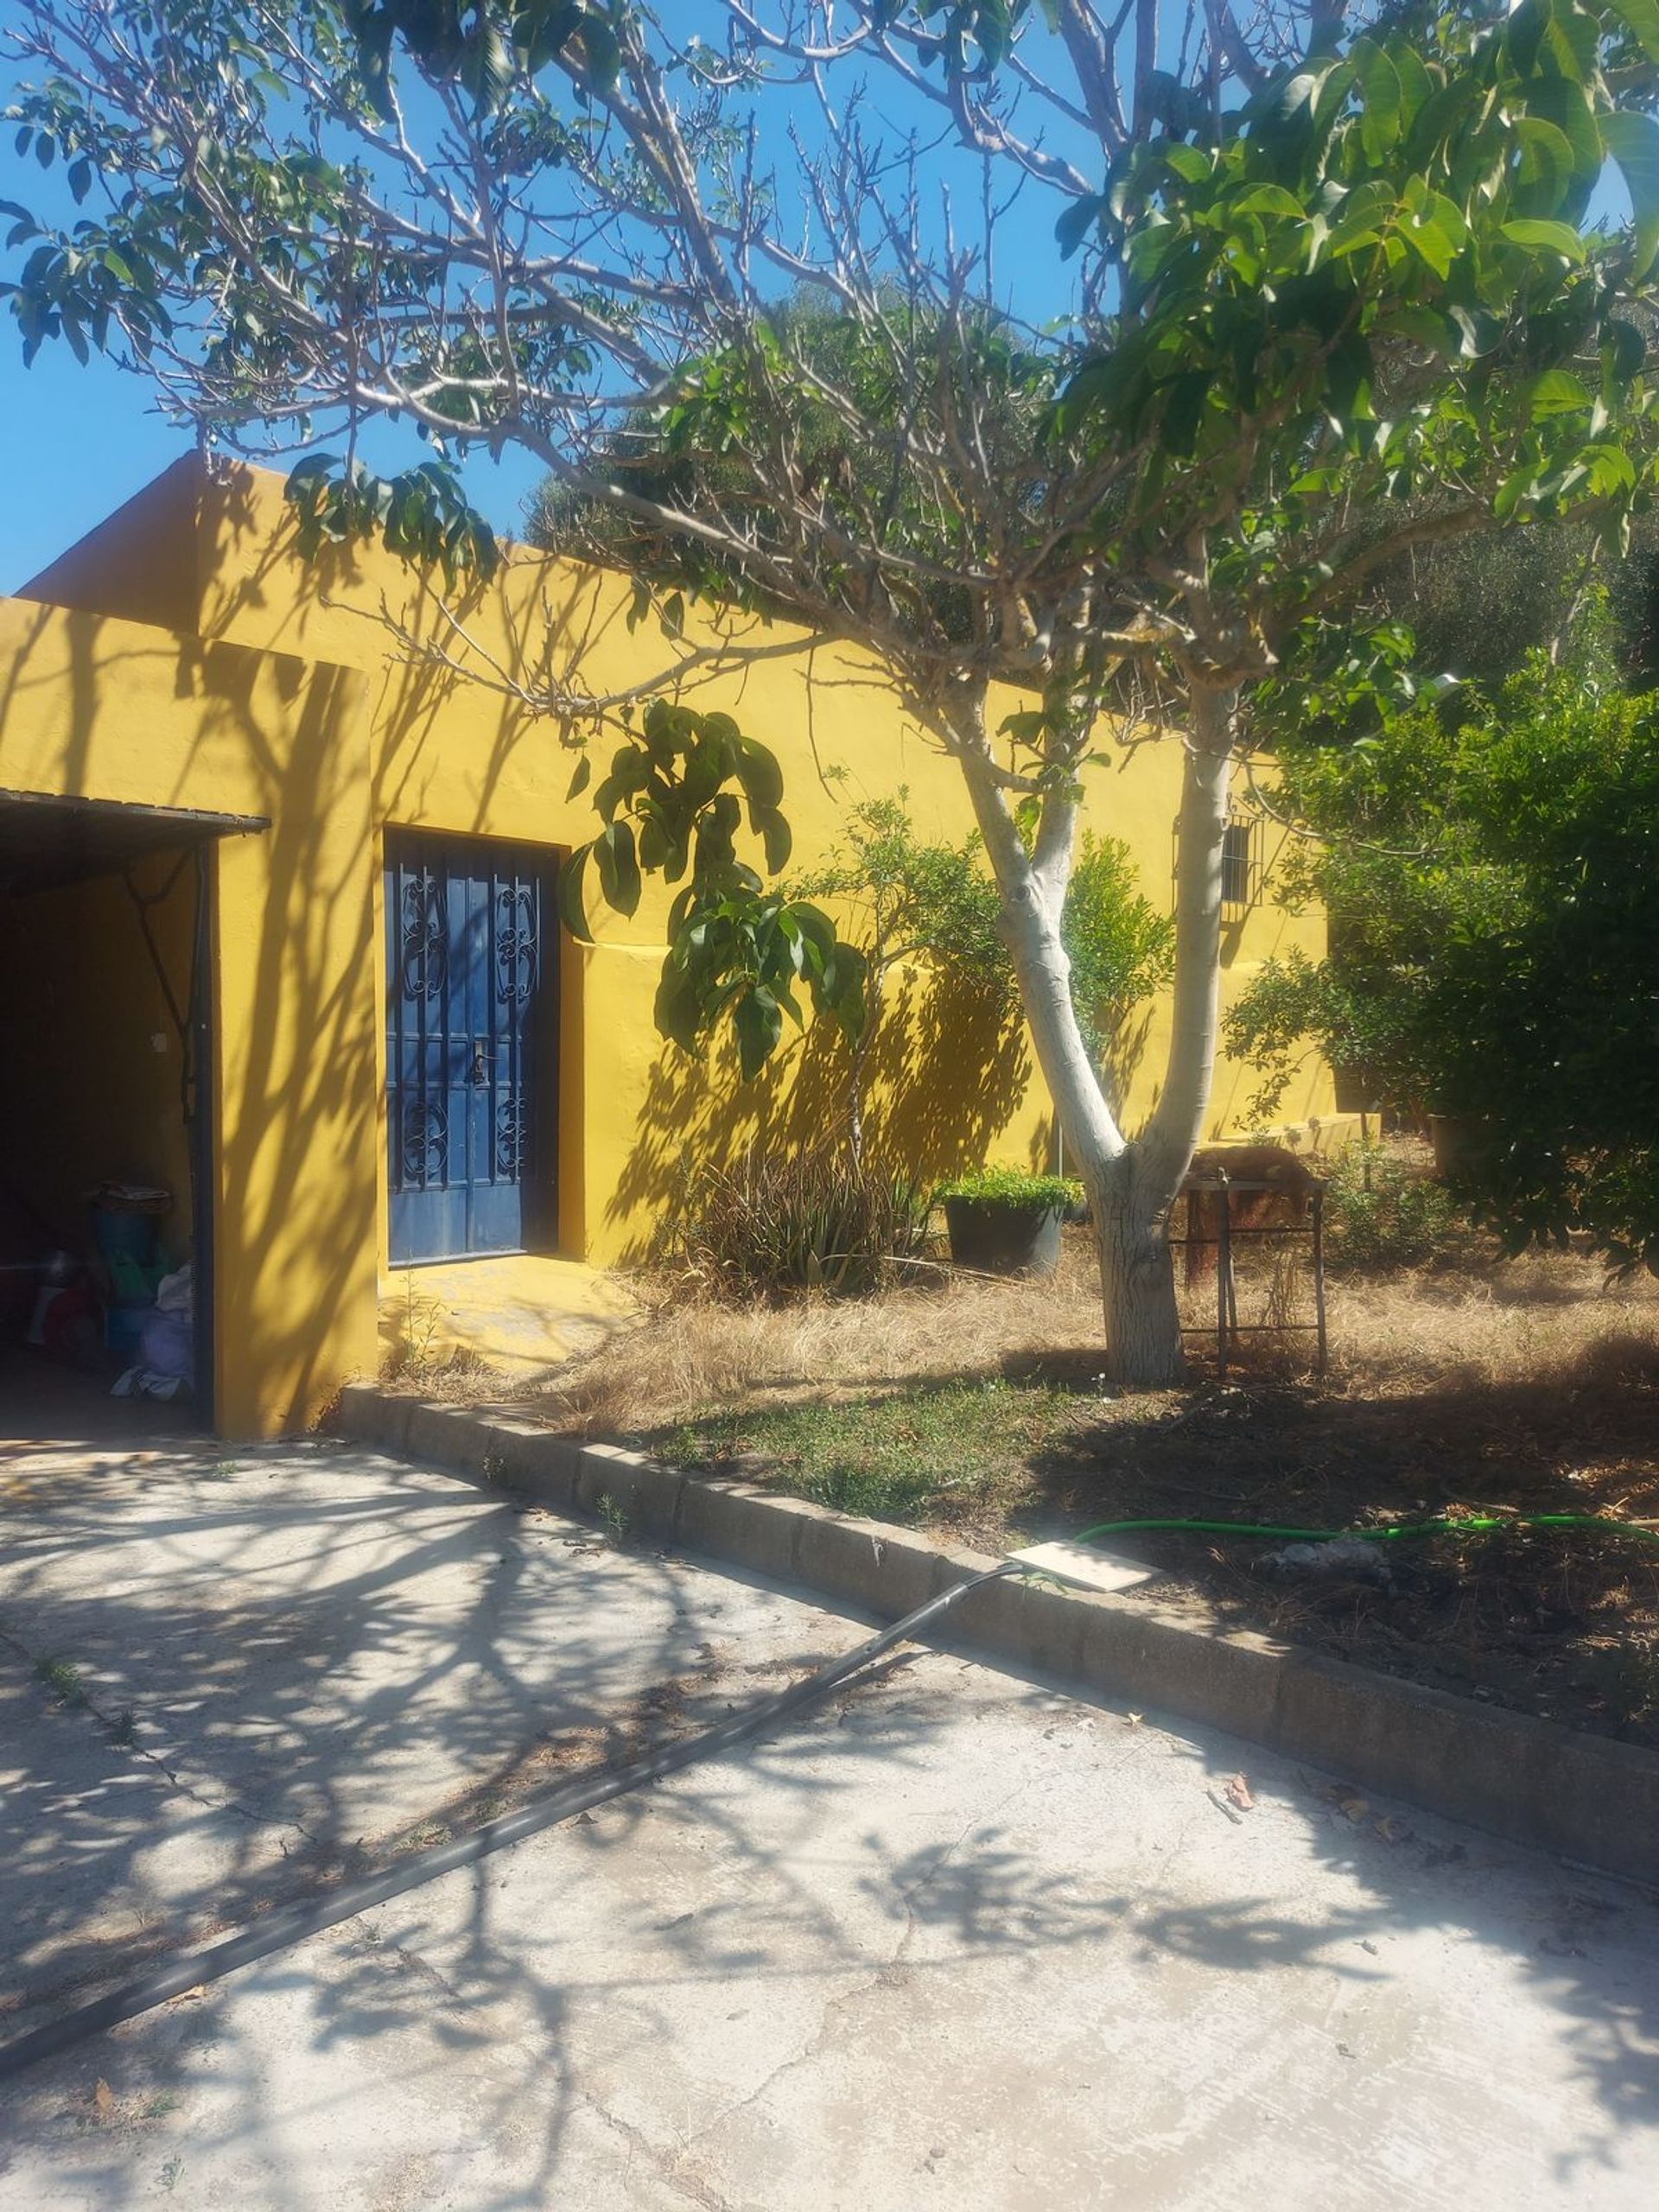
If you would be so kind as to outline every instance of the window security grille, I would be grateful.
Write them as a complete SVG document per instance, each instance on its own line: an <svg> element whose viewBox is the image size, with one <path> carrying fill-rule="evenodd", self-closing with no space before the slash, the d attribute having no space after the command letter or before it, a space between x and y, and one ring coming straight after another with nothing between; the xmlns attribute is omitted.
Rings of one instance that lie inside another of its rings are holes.
<svg viewBox="0 0 1659 2212"><path fill-rule="evenodd" d="M1253 813L1234 815L1224 828L1222 859L1222 901L1224 912L1236 920L1260 897L1262 886L1262 817ZM1179 820L1172 825L1172 894L1179 856Z"/></svg>
<svg viewBox="0 0 1659 2212"><path fill-rule="evenodd" d="M1257 823L1250 818L1236 818L1228 823L1224 831L1222 860L1222 898L1224 907L1245 908L1252 902L1255 890L1255 854Z"/></svg>

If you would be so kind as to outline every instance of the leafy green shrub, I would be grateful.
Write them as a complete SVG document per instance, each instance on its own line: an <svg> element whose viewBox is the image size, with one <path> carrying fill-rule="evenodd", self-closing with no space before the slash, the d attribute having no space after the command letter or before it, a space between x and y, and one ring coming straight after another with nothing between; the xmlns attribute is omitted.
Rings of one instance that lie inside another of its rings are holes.
<svg viewBox="0 0 1659 2212"><path fill-rule="evenodd" d="M909 1178L854 1162L844 1151L747 1160L740 1166L706 1168L690 1179L661 1233L655 1257L703 1294L728 1300L817 1291L863 1296L884 1286L901 1261L917 1255L925 1238L928 1207L926 1191Z"/></svg>
<svg viewBox="0 0 1659 2212"><path fill-rule="evenodd" d="M1652 954L1659 916L1659 692L1631 697L1612 689L1593 666L1554 666L1538 655L1490 695L1470 688L1391 718L1372 743L1281 743L1277 756L1280 807L1315 835L1286 854L1276 879L1287 902L1322 901L1332 918L1328 958L1268 962L1235 1005L1225 1028L1229 1050L1254 1058L1269 1079L1255 1110L1265 1115L1307 1050L1318 1049L1372 1102L1484 1125L1487 1139L1448 1172L1458 1198L1513 1252L1580 1231L1618 1268L1659 1268L1659 1007Z"/></svg>
<svg viewBox="0 0 1659 2212"><path fill-rule="evenodd" d="M935 1194L938 1198L995 1202L1043 1210L1057 1207L1068 1209L1082 1203L1082 1185L1071 1179L1048 1174L1037 1174L1006 1164L969 1171L941 1185Z"/></svg>
<svg viewBox="0 0 1659 2212"><path fill-rule="evenodd" d="M1065 901L1061 935L1070 963L1071 997L1090 1055L1098 1066L1109 1058L1122 1022L1135 1006L1171 982L1174 969L1175 925L1173 917L1161 912L1139 891L1137 870L1127 842L1084 831Z"/></svg>
<svg viewBox="0 0 1659 2212"><path fill-rule="evenodd" d="M865 1020L854 1043L849 1131L855 1153L862 1145L866 1066L887 999L887 978L893 968L924 956L938 987L980 995L1011 1023L1020 1005L1014 967L999 931L1000 897L976 837L957 847L925 842L912 822L910 790L900 785L895 798L862 801L847 810L843 838L826 865L791 887L800 899L832 902L865 967ZM1091 1059L1103 1064L1133 1007L1170 982L1173 971L1174 923L1141 893L1133 855L1126 842L1084 832L1064 902L1061 934L1071 966L1071 996Z"/></svg>
<svg viewBox="0 0 1659 2212"><path fill-rule="evenodd" d="M1324 1199L1326 1252L1333 1263L1356 1272L1422 1266L1454 1250L1466 1225L1463 1212L1444 1185L1412 1168L1385 1146L1354 1144L1338 1155L1332 1166Z"/></svg>

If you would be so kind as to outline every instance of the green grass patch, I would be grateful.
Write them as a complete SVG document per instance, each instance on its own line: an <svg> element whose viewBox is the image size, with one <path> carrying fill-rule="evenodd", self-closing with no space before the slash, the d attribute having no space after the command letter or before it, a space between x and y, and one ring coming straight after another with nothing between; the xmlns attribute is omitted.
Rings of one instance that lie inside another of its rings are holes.
<svg viewBox="0 0 1659 2212"><path fill-rule="evenodd" d="M957 1383L842 1401L727 1411L681 1424L660 1440L664 1457L683 1466L715 1467L752 1455L766 1464L753 1471L787 1492L845 1512L907 1524L938 1518L961 1506L1013 1505L1028 1491L1030 1459L1076 1423L1079 1403L1074 1395L1044 1385L992 1381Z"/></svg>
<svg viewBox="0 0 1659 2212"><path fill-rule="evenodd" d="M79 1672L69 1661L60 1657L48 1657L36 1661L35 1670L37 1678L49 1692L67 1704L77 1706L86 1703L86 1692Z"/></svg>

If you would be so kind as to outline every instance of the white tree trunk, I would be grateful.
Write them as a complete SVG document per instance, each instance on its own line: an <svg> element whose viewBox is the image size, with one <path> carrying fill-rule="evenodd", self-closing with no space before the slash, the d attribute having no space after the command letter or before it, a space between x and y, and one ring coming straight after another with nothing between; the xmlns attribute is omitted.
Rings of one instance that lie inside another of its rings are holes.
<svg viewBox="0 0 1659 2212"><path fill-rule="evenodd" d="M1233 701L1230 694L1195 692L1177 838L1175 974L1170 1055L1158 1104L1143 1134L1128 1141L1109 1106L1077 1024L1060 925L1076 825L1074 804L1050 798L1034 855L1027 854L994 778L979 771L969 750L961 756L1002 900L1002 923L1033 1046L1064 1132L1069 1155L1087 1191L1096 1235L1109 1376L1126 1387L1162 1387L1179 1380L1184 1363L1167 1224L1169 1212L1201 1133L1212 1080L1217 1029L1223 852L1230 788Z"/></svg>
<svg viewBox="0 0 1659 2212"><path fill-rule="evenodd" d="M1141 1140L1145 1151L1147 1187L1166 1207L1173 1198L1202 1135L1211 1092L1218 1031L1223 862L1232 779L1236 695L1193 687L1177 836L1176 874L1176 938L1170 1047L1162 1091Z"/></svg>
<svg viewBox="0 0 1659 2212"><path fill-rule="evenodd" d="M1171 1249L1166 1239L1165 1212L1144 1185L1141 1147L1132 1142L1108 1173L1092 1204L1107 1351L1106 1373L1113 1382L1128 1388L1169 1387L1179 1382L1185 1369Z"/></svg>
<svg viewBox="0 0 1659 2212"><path fill-rule="evenodd" d="M1110 1376L1127 1385L1151 1387L1178 1382L1185 1366L1169 1231L1171 1211L1200 1137L1211 1095L1218 1027L1223 861L1231 785L1233 703L1230 695L1197 692L1184 770L1176 862L1176 946L1171 1042L1162 1092L1146 1128L1130 1145L1109 1198L1095 1209Z"/></svg>

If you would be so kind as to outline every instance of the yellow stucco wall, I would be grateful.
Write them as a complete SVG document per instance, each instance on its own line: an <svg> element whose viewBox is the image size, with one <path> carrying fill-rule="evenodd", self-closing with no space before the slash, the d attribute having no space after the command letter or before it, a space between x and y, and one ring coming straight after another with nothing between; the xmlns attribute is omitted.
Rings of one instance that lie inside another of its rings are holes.
<svg viewBox="0 0 1659 2212"><path fill-rule="evenodd" d="M516 549L499 586L452 601L465 637L403 565L369 548L308 567L293 553L277 476L239 468L204 489L201 526L202 628L207 634L360 666L375 691L372 804L376 820L568 846L593 834L591 805L565 797L575 758L556 728L503 695L499 673L531 683L551 671L601 695L672 664L673 651L648 625L629 632L626 583ZM828 1039L806 1039L785 1067L756 1086L737 1087L726 1064L699 1070L659 1042L650 1020L669 894L649 885L639 913L627 922L600 907L594 950L566 950L562 1244L606 1262L635 1249L683 1160L769 1141L798 1141L822 1125L823 1083L796 1084L798 1072L834 1079ZM781 756L796 845L793 868L810 868L835 845L847 804L906 785L921 833L957 841L972 834L971 812L959 772L905 715L877 666L849 652L818 649L687 681L682 696L699 708L724 707ZM972 1009L939 1007L918 977L908 1023L887 1030L886 1117L894 1150L931 1173L988 1151L1011 1158L1045 1158L1051 1136L1048 1102L1019 1040L990 1058L988 1040L960 1033ZM1181 762L1173 742L1121 749L1091 782L1089 826L1127 841L1148 897L1168 902ZM1323 917L1287 915L1264 896L1225 931L1224 1004L1268 956L1295 945L1323 952ZM1152 1106L1168 1041L1168 1001L1147 1007L1125 1042L1123 1105L1132 1125ZM1224 1060L1218 1071L1208 1133L1218 1138L1246 1129L1254 1072ZM1334 1104L1328 1071L1311 1063L1283 1109L1287 1122L1329 1117ZM483 682L419 663L421 647L436 646ZM755 636L774 646L790 634L778 624ZM1268 825L1264 859L1271 865L1281 834ZM692 626L692 643L713 643L713 630Z"/></svg>
<svg viewBox="0 0 1659 2212"><path fill-rule="evenodd" d="M284 1424L353 1365L372 1365L373 1273L385 1263L380 840L389 823L568 848L595 827L589 801L566 796L575 757L555 724L533 717L494 679L579 672L590 693L633 684L674 657L652 628L627 631L626 582L516 550L499 583L460 605L463 637L407 569L369 550L304 565L292 550L279 477L240 467L213 475L181 462L29 588L126 621L0 605L0 785L270 815L272 831L218 849L223 1126L221 1235L238 1242L220 1287L221 1419L264 1427ZM829 1035L808 1033L755 1085L738 1086L728 1062L696 1065L658 1039L651 1019L668 893L651 885L632 920L597 911L598 944L562 946L559 1248L604 1264L637 1252L687 1162L822 1135L845 1065ZM783 760L798 869L811 868L834 847L847 804L906 785L922 834L960 841L972 828L961 776L906 718L878 669L848 652L791 653L685 684L689 703L727 709ZM1051 1141L1049 1106L1020 1036L992 1040L971 1007L945 1002L918 973L878 1048L877 1141L928 1173L983 1156L1042 1160ZM1128 842L1148 897L1168 900L1180 759L1173 743L1122 751L1091 785L1090 826ZM1263 899L1226 936L1226 996L1271 952L1324 946L1321 917L1290 917ZM1126 1056L1124 1105L1131 1125L1151 1106L1167 1039L1168 1007L1147 1007ZM1211 1119L1215 1135L1240 1129L1253 1077L1224 1063ZM1330 1116L1333 1101L1325 1071L1310 1066L1285 1118ZM194 591L194 627L207 647L137 626ZM465 673L421 659L423 646L441 646Z"/></svg>
<svg viewBox="0 0 1659 2212"><path fill-rule="evenodd" d="M269 831L227 839L215 848L218 1180L215 1282L216 1413L225 1433L254 1433L303 1425L347 1373L372 1371L375 1356L374 1195L377 1175L373 965L367 877L372 843L361 734L365 690L359 675L111 620L0 601L0 790L270 818Z"/></svg>

